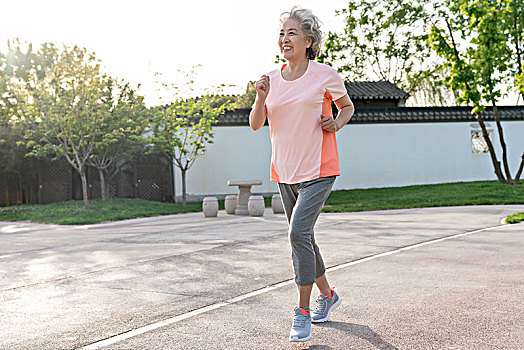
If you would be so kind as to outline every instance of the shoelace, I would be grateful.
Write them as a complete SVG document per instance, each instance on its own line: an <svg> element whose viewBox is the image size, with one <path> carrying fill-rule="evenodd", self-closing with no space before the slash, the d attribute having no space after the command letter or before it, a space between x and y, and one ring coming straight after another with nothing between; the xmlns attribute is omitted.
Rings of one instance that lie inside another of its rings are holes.
<svg viewBox="0 0 524 350"><path fill-rule="evenodd" d="M326 298L323 296L319 296L316 300L317 305L314 311L316 313L324 313L327 303Z"/></svg>
<svg viewBox="0 0 524 350"><path fill-rule="evenodd" d="M302 328L306 325L305 324L307 317L304 315L300 314L294 316L293 325L293 327L298 327Z"/></svg>

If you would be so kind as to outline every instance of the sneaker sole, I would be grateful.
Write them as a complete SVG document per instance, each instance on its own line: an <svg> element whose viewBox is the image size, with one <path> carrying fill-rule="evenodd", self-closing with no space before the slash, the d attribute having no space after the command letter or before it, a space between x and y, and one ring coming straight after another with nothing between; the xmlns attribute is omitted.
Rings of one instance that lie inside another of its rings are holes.
<svg viewBox="0 0 524 350"><path fill-rule="evenodd" d="M311 338L311 333L309 336L305 338L291 337L289 339L290 342L302 342L309 341Z"/></svg>
<svg viewBox="0 0 524 350"><path fill-rule="evenodd" d="M312 318L311 322L314 323L322 323L328 321L329 318L332 311L336 308L341 304L342 299L339 297L338 301L332 305L332 307L328 310L327 317L323 318L324 319L314 320Z"/></svg>

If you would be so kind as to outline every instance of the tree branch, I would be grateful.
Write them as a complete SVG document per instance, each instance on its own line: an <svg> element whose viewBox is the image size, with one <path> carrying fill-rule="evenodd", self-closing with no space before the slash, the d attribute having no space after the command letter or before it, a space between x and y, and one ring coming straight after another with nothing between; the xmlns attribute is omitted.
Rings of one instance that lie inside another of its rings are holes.
<svg viewBox="0 0 524 350"><path fill-rule="evenodd" d="M499 136L499 142L501 143L503 164L506 176L508 183L512 183L512 179L509 167L507 156L507 147L504 139L503 130L500 120L497 106L493 102L493 110L496 123Z"/></svg>
<svg viewBox="0 0 524 350"><path fill-rule="evenodd" d="M494 149L493 145L489 137L489 134L486 127L484 122L480 113L477 113L477 119L482 130L483 134L483 136L488 146L488 148L495 171L495 173L500 183L505 184L507 183L507 181L504 177L501 170L500 165L500 163L497 158Z"/></svg>
<svg viewBox="0 0 524 350"><path fill-rule="evenodd" d="M523 153L521 158L521 162L518 170L514 180L513 182L514 184L518 184L519 182L519 180L524 168L524 153Z"/></svg>
<svg viewBox="0 0 524 350"><path fill-rule="evenodd" d="M522 65L523 67L520 49L519 33L522 33L522 31L519 31L518 24L518 19L516 14L514 14L514 33L517 61L517 73L518 75L522 74ZM524 99L524 91L519 91L520 96Z"/></svg>
<svg viewBox="0 0 524 350"><path fill-rule="evenodd" d="M457 61L460 61L459 53L457 48L451 27L451 26L448 20L446 19L445 21L447 25L448 30L452 41L454 54L456 58ZM449 44L445 43L447 44L449 48Z"/></svg>

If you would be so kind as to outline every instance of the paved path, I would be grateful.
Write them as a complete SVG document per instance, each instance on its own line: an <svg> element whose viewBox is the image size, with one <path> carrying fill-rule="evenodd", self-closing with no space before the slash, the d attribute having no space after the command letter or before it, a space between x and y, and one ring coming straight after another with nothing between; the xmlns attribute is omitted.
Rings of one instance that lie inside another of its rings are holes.
<svg viewBox="0 0 524 350"><path fill-rule="evenodd" d="M322 214L316 226L316 236L328 269L328 277L344 300L329 322L313 326L313 340L302 344L288 343L287 338L296 297L284 216L269 213L259 218L229 216L222 212L218 218L205 219L201 213L132 220L116 223L71 227L22 223L0 223L0 349L70 349L81 348L136 349L524 349L524 253L524 224L501 225L500 220L507 215L524 210L524 205L435 208L336 214Z"/></svg>

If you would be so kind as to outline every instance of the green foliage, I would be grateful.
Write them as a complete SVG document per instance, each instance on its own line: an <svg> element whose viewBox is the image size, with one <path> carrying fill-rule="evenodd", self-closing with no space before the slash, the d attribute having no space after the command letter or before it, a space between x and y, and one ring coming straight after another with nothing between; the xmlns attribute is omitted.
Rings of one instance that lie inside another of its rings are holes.
<svg viewBox="0 0 524 350"><path fill-rule="evenodd" d="M507 152L502 129L496 106L501 97L508 93L502 88L513 85L519 88L522 71L523 45L524 9L522 0L440 0L434 4L438 20L433 23L428 40L437 54L445 60L444 66L449 70L449 76L444 80L458 95L458 103L472 106L472 113L476 116L483 131L483 136L487 143L495 173L501 183L517 184L524 164L524 155L514 180L512 177L507 157ZM503 173L492 143L488 136L482 115L487 104L493 107L498 134L502 150L502 157L505 175Z"/></svg>
<svg viewBox="0 0 524 350"><path fill-rule="evenodd" d="M524 213L519 213L515 214L507 217L509 218L506 219L506 223L510 224L514 224L522 222L524 222Z"/></svg>
<svg viewBox="0 0 524 350"><path fill-rule="evenodd" d="M514 86L520 94L520 95L524 100L524 0L512 0L509 4L508 15L509 19L508 20L509 28L508 30L511 54L512 58L510 62L510 72L515 77L514 82Z"/></svg>
<svg viewBox="0 0 524 350"><path fill-rule="evenodd" d="M524 65L521 69L523 72L515 76L515 86L520 93L520 94L524 96Z"/></svg>
<svg viewBox="0 0 524 350"><path fill-rule="evenodd" d="M250 81L247 85L246 90L244 94L237 95L234 100L232 106L232 108L236 109L239 108L250 108L253 106L256 96L255 81Z"/></svg>
<svg viewBox="0 0 524 350"><path fill-rule="evenodd" d="M8 106L9 102L7 84L9 76L6 71L7 63L5 55L0 52L0 126L7 125L9 118L9 110Z"/></svg>
<svg viewBox="0 0 524 350"><path fill-rule="evenodd" d="M200 97L187 99L179 99L172 104L155 108L151 126L153 134L151 150L153 152L161 153L174 160L176 165L182 170L188 170L192 165L198 156L205 154L206 143L213 143L212 139L214 136L213 126L217 121L217 117L225 112L230 105L229 101L217 102L217 97L212 95L205 95Z"/></svg>
<svg viewBox="0 0 524 350"><path fill-rule="evenodd" d="M449 76L444 80L453 90L459 93L458 103L473 106L472 113L479 113L483 111L486 104L496 104L505 93L500 88L512 79L519 80L515 75L516 58L512 49L512 38L522 37L522 33L514 33L515 20L514 15L517 10L522 17L524 9L514 9L515 3L521 1L507 0L444 0L434 4L439 20L434 22L428 40L437 54L445 60L445 67L449 69Z"/></svg>
<svg viewBox="0 0 524 350"><path fill-rule="evenodd" d="M106 95L105 100L107 105L106 112L101 115L101 120L94 140L92 153L88 159L88 164L98 169L102 177L100 182L101 186L102 199L106 199L106 194L108 190L105 185L105 175L112 169L111 173L114 177L118 170L117 164L123 164L118 160L134 158L136 154L143 152L146 141L143 134L149 122L149 112L144 103L144 98L136 94L136 92L129 84L122 81L117 81L111 78L106 81Z"/></svg>
<svg viewBox="0 0 524 350"><path fill-rule="evenodd" d="M103 118L108 112L108 91L107 76L100 72L100 63L93 54L77 46L60 50L51 45L45 45L35 54L36 59L31 59L27 65L21 64L15 77L11 79L9 85L13 96L16 101L16 115L19 121L26 123L26 145L31 151L26 155L40 157L50 155L56 159L64 157L81 176L85 209L89 207L87 196L87 184L85 174L86 162L92 154L97 134ZM30 47L26 57L31 57L32 52ZM38 62L45 62L44 67Z"/></svg>
<svg viewBox="0 0 524 350"><path fill-rule="evenodd" d="M195 73L193 68L192 73L186 74L186 83L181 87L170 84L162 84L162 88L173 92L174 101L165 105L152 108L153 116L151 123L152 136L149 140L150 146L148 153L156 153L163 154L169 161L174 163L182 172L183 204L186 204L186 173L194 163L197 158L205 153L207 144L212 144L214 135L213 125L217 123L218 116L233 108L231 97L220 95L206 94L198 97L184 98L180 96L180 91L193 92L194 80Z"/></svg>
<svg viewBox="0 0 524 350"><path fill-rule="evenodd" d="M100 72L100 64L92 53L88 53L85 49L76 46L72 48L65 47L62 51L56 55L52 66L44 77L40 78L36 69L31 69L24 83L24 87L20 84L16 95L20 108L20 116L26 121L33 123L37 126L27 130L28 145L32 145L32 150L29 155L36 156L51 155L56 158L65 157L74 168L81 171L92 152L97 131L101 123L103 114L107 112L107 77Z"/></svg>
<svg viewBox="0 0 524 350"><path fill-rule="evenodd" d="M29 152L35 141L29 142L29 149L24 139L26 125L17 113L21 107L20 101L16 97L16 86L23 86L31 72L35 72L37 79L41 79L50 68L49 59L54 53L54 47L49 44L42 45L39 52L34 52L31 44L22 44L17 39L12 42L8 42L8 51L0 54L0 173L3 186L16 188L16 202L23 202L22 193L29 194L31 185L35 183L36 171L39 162L25 160L25 154ZM8 191L4 191L6 203L13 202L14 198L9 198ZM25 90L33 90L34 86L28 85Z"/></svg>
<svg viewBox="0 0 524 350"><path fill-rule="evenodd" d="M18 113L20 106L20 102L16 95L16 88L21 86L28 91L32 91L36 86L27 84L28 77L32 74L35 74L35 79L39 80L45 75L52 65L49 61L56 55L56 50L52 44L43 44L38 52L34 51L32 45L22 43L18 40L8 41L8 49L7 53L0 53L0 125L6 125L10 123L20 121Z"/></svg>
<svg viewBox="0 0 524 350"><path fill-rule="evenodd" d="M106 82L107 86L107 95L105 98L107 105L107 112L103 115L94 144L94 151L91 159L98 158L105 154L132 157L143 145L143 139L142 134L148 122L149 115L148 110L144 103L144 98L138 95L134 89L127 83L109 78Z"/></svg>
<svg viewBox="0 0 524 350"><path fill-rule="evenodd" d="M277 54L275 57L275 59L274 63L276 64L280 64L288 62L286 61L287 60L281 57L281 56Z"/></svg>
<svg viewBox="0 0 524 350"><path fill-rule="evenodd" d="M143 133L149 122L148 111L144 104L143 97L137 95L135 90L123 81L117 81L103 74L100 69L100 61L85 49L76 46L59 49L52 44L44 43L36 52L31 44L25 44L16 40L9 43L7 54L0 53L0 127L5 126L0 132L0 148L6 148L0 158L7 158L0 167L0 172L21 173L21 164L37 164L23 160L23 155L38 157L48 156L57 159L63 157L80 173L83 184L84 199L87 207L87 187L84 170L89 163L105 173L112 165L113 175L116 171L115 162L123 157L131 158L133 154L143 150L145 145Z"/></svg>
<svg viewBox="0 0 524 350"><path fill-rule="evenodd" d="M345 27L343 33L337 33L329 32L326 39L324 53L317 59L321 62L338 67L338 71L349 81L368 80L387 80L397 85L412 95L419 95L435 104L450 104L445 100L450 98L449 93L443 86L442 75L443 67L438 59L432 55L431 50L426 41L429 31L427 24L431 17L424 7L428 1L370 0L356 0L348 3L347 7L336 13L345 16Z"/></svg>
<svg viewBox="0 0 524 350"><path fill-rule="evenodd" d="M225 85L221 85L216 88L218 94L214 94L211 102L211 106L218 107L223 105L227 106L226 110L246 108L250 108L253 106L256 96L255 81L250 81L247 85L244 93L236 95L227 95L219 94L222 89Z"/></svg>

